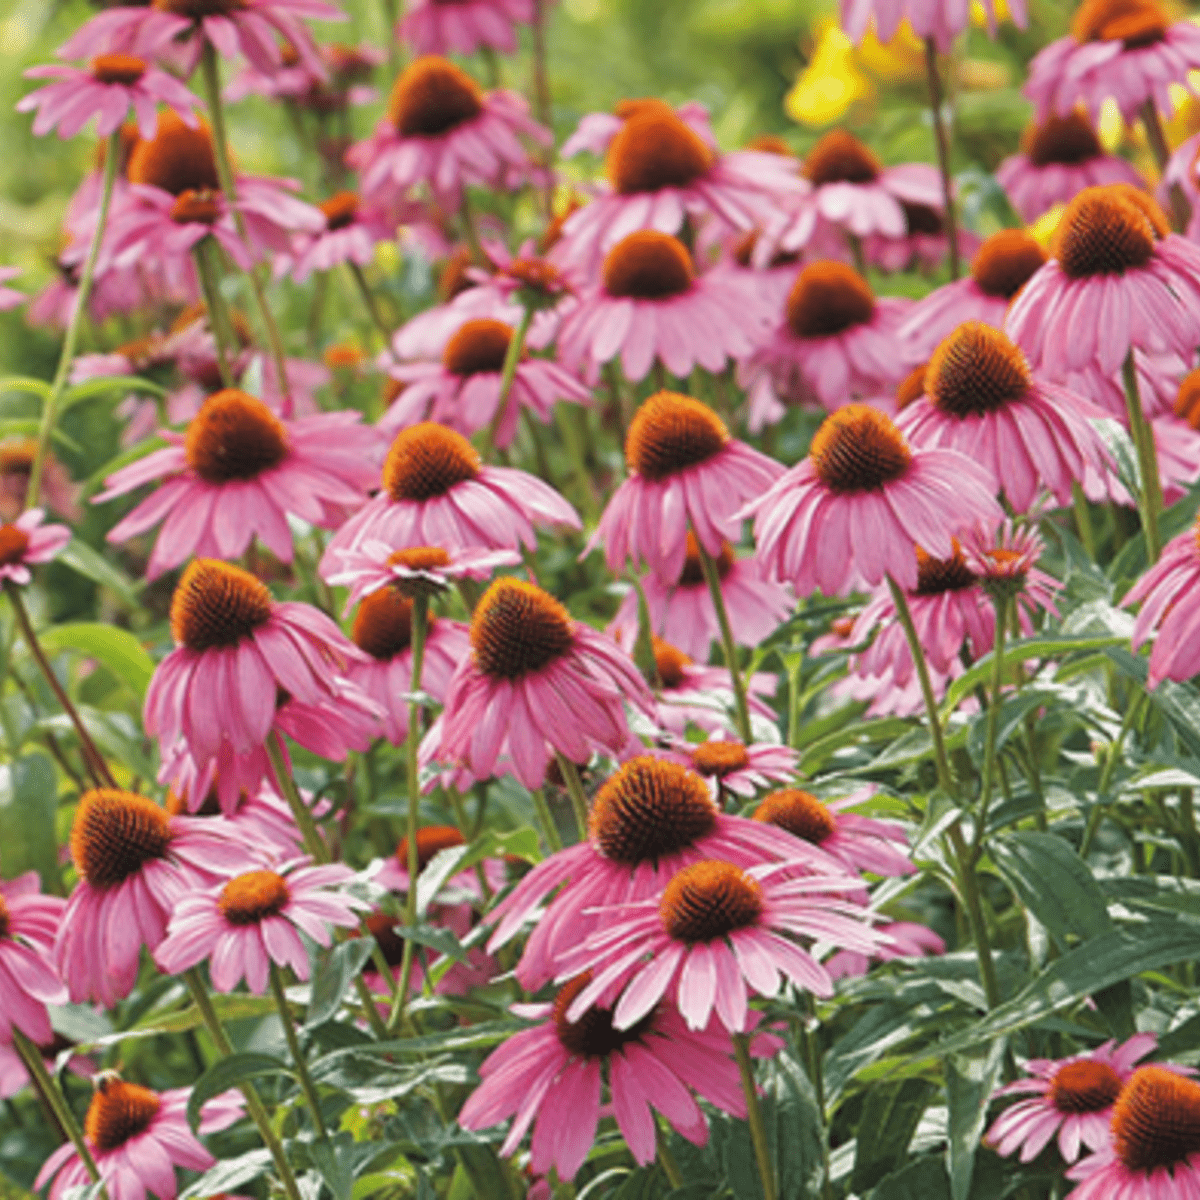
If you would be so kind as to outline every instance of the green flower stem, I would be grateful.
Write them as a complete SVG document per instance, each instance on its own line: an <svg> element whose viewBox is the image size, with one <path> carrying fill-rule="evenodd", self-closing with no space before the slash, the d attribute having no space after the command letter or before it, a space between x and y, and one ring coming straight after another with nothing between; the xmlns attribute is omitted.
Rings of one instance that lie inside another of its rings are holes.
<svg viewBox="0 0 1200 1200"><path fill-rule="evenodd" d="M1073 482L1072 487L1073 503L1076 523L1080 539L1089 557L1093 562L1097 561L1095 535L1088 501L1078 482Z"/></svg>
<svg viewBox="0 0 1200 1200"><path fill-rule="evenodd" d="M944 216L949 254L950 275L952 280L958 279L961 273L954 191L950 161L950 141L943 115L943 95L937 60L937 48L933 38L928 36L925 40L925 62L932 118L944 196Z"/></svg>
<svg viewBox="0 0 1200 1200"><path fill-rule="evenodd" d="M472 824L467 816L462 797L456 787L449 785L444 789L453 810L456 824L466 842L472 842L476 835ZM477 862L473 869L480 887L485 907L491 903L494 894L489 882L482 862Z"/></svg>
<svg viewBox="0 0 1200 1200"><path fill-rule="evenodd" d="M22 599L19 587L6 579L4 587L24 640L61 707L71 721L80 740L83 760L94 785L98 787L116 788L117 784L104 758L89 735L77 710L58 680L39 642Z"/></svg>
<svg viewBox="0 0 1200 1200"><path fill-rule="evenodd" d="M357 263L348 262L347 266L370 317L377 331L381 336L385 348L390 344L391 332L380 311L378 304L361 268Z"/></svg>
<svg viewBox="0 0 1200 1200"><path fill-rule="evenodd" d="M1080 845L1079 856L1085 861L1103 818L1106 808L1105 798L1116 766L1121 756L1121 750L1130 730L1137 719L1146 698L1145 692L1139 691L1127 705L1121 727L1105 758L1097 787L1097 800L1092 806Z"/></svg>
<svg viewBox="0 0 1200 1200"><path fill-rule="evenodd" d="M546 0L533 0L532 34L533 38L533 88L535 109L539 123L552 131L552 104L547 69L547 53L545 31L545 14ZM554 181L551 171L554 161L554 142L546 148L543 163L548 176L543 195L543 204L547 220L553 216Z"/></svg>
<svg viewBox="0 0 1200 1200"><path fill-rule="evenodd" d="M247 1081L238 1085L245 1099L247 1111L254 1122L265 1145L270 1153L288 1200L302 1200L300 1190L283 1146L272 1124L264 1104L253 1082ZM183 972L183 978L208 1032L219 1054L225 1059L233 1053L232 1044L215 1010L205 984L196 967Z"/></svg>
<svg viewBox="0 0 1200 1200"><path fill-rule="evenodd" d="M525 308L519 323L511 335L502 368L499 396L496 409L487 432L484 450L485 456L495 447L497 434L505 412L515 379L515 374L524 350L526 339L534 313L533 308Z"/></svg>
<svg viewBox="0 0 1200 1200"><path fill-rule="evenodd" d="M15 1024L12 1029L12 1040L33 1081L35 1088L47 1104L64 1133L69 1138L93 1183L99 1182L101 1178L97 1165L80 1126L57 1083L46 1069L40 1050ZM107 1190L103 1189L101 1194L107 1199Z"/></svg>
<svg viewBox="0 0 1200 1200"><path fill-rule="evenodd" d="M547 845L551 852L556 852L563 849L563 844L551 811L545 798L543 790L539 788L530 791L538 817Z"/></svg>
<svg viewBox="0 0 1200 1200"><path fill-rule="evenodd" d="M560 771L563 776L572 805L578 830L580 842L587 839L589 824L589 807L587 797L576 764L556 749L555 755Z"/></svg>
<svg viewBox="0 0 1200 1200"><path fill-rule="evenodd" d="M38 503L46 459L57 418L59 405L68 382L88 299L90 295L121 156L121 132L119 128L110 135L106 145L104 171L100 202L95 226L74 299L57 368L43 407L35 451L25 498L25 508L34 508Z"/></svg>
<svg viewBox="0 0 1200 1200"><path fill-rule="evenodd" d="M1148 99L1142 106L1139 114L1143 122L1151 149L1160 172L1164 172L1170 158L1170 151L1158 112L1153 99ZM1176 231L1181 233L1186 230L1191 216L1191 206L1180 184L1176 182L1169 187L1169 195L1172 223Z"/></svg>
<svg viewBox="0 0 1200 1200"><path fill-rule="evenodd" d="M1138 457L1141 477L1141 512L1149 565L1156 563L1161 553L1162 545L1159 523L1159 516L1163 508L1163 498L1153 431L1145 417L1140 395L1132 346L1127 353L1122 368L1122 375L1131 434Z"/></svg>
<svg viewBox="0 0 1200 1200"><path fill-rule="evenodd" d="M321 1111L319 1098L308 1070L306 1061L299 1042L291 1010L286 997L281 973L276 963L271 960L269 970L270 988L278 1010L289 1049L304 1096L313 1118L318 1137L323 1141L328 1140L328 1133Z"/></svg>
<svg viewBox="0 0 1200 1200"><path fill-rule="evenodd" d="M683 1188L684 1180L677 1162L669 1147L668 1141L661 1127L656 1121L655 1128L657 1153L658 1159L672 1189Z"/></svg>
<svg viewBox="0 0 1200 1200"><path fill-rule="evenodd" d="M236 339L231 327L229 315L219 287L219 274L216 242L210 237L204 237L193 249L193 257L209 317L209 323L216 344L218 368L223 386L227 388L234 386L232 363L236 355Z"/></svg>
<svg viewBox="0 0 1200 1200"><path fill-rule="evenodd" d="M708 552L697 533L696 540L700 563L718 619L724 656L733 684L736 709L736 723L739 736L748 746L752 740L751 724L745 682L740 672L734 640L721 588L720 576L716 563Z"/></svg>
<svg viewBox="0 0 1200 1200"><path fill-rule="evenodd" d="M998 595L994 598L995 612L995 629L990 699L986 716L985 751L982 775L979 808L971 849L972 863L978 860L981 853L981 845L996 776L997 740L1003 681L1003 654L1010 601L1006 596Z"/></svg>
<svg viewBox="0 0 1200 1200"><path fill-rule="evenodd" d="M732 1040L747 1107L747 1119L763 1193L764 1200L776 1200L777 1193L774 1170L767 1141L754 1073L749 1051L749 1037L744 1034L734 1034Z"/></svg>
<svg viewBox="0 0 1200 1200"><path fill-rule="evenodd" d="M293 817L301 833L305 850L316 863L324 864L331 861L330 853L318 829L310 809L301 796L284 757L281 735L276 731L269 736L266 742L266 748L277 782L287 801Z"/></svg>

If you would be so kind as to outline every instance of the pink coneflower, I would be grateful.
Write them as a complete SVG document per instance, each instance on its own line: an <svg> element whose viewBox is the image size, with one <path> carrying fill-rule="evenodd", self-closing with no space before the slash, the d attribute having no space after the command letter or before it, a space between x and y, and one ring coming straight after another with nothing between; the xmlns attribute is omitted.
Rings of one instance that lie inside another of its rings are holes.
<svg viewBox="0 0 1200 1200"><path fill-rule="evenodd" d="M1013 510L1027 513L1042 489L1048 490L1060 505L1070 504L1073 483L1081 482L1089 470L1103 473L1109 462L1105 443L1090 421L1105 418L1105 411L1067 389L1033 374L1021 350L1000 330L978 321L964 322L938 346L925 371L925 395L898 414L896 425L914 447L952 449L970 458L987 473L993 493L1003 493Z"/></svg>
<svg viewBox="0 0 1200 1200"><path fill-rule="evenodd" d="M931 39L942 54L949 53L955 39L970 26L971 6L964 0L840 0L841 26L852 40L860 43L873 21L879 41L887 43L894 37L903 21L907 21L920 39ZM1025 0L1002 5L995 0L987 0L982 6L991 34L995 35L999 16L1006 11L1016 25L1024 30L1028 20Z"/></svg>
<svg viewBox="0 0 1200 1200"><path fill-rule="evenodd" d="M360 172L362 194L368 202L391 203L417 185L427 184L436 201L456 210L463 188L470 185L513 190L538 173L520 137L549 145L551 134L530 118L526 101L514 92L500 90L484 93L470 76L445 58L429 55L414 60L395 81L385 114L369 139L354 145L347 154L347 163Z"/></svg>
<svg viewBox="0 0 1200 1200"><path fill-rule="evenodd" d="M25 510L24 504L37 446L35 438L0 438L0 522L12 523L20 519ZM80 486L74 483L65 468L51 453L45 459L42 492L47 509L72 521L79 520L81 513L79 502Z"/></svg>
<svg viewBox="0 0 1200 1200"><path fill-rule="evenodd" d="M911 306L896 333L913 361L926 361L938 345L965 321L976 321L1002 329L1011 300L1046 261L1046 252L1025 230L1007 229L988 237L972 260L970 272L965 278L945 284Z"/></svg>
<svg viewBox="0 0 1200 1200"><path fill-rule="evenodd" d="M719 147L713 131L707 107L698 101L687 101L675 107L653 96L619 100L611 112L596 112L585 114L560 148L560 158L567 159L584 152L603 158L629 118L644 113L665 113L676 117L705 144L714 150ZM556 219L559 234L569 212ZM752 145L751 149L767 149L762 146Z"/></svg>
<svg viewBox="0 0 1200 1200"><path fill-rule="evenodd" d="M535 585L506 576L495 581L477 604L471 623L471 657L464 659L448 685L439 758L446 763L463 763L481 780L490 777L500 754L507 748L517 777L528 787L541 787L548 762L557 751L575 762L587 762L595 748L619 755L630 739L623 700L644 711L651 709L652 698L633 662L609 638L572 619L560 603Z"/></svg>
<svg viewBox="0 0 1200 1200"><path fill-rule="evenodd" d="M165 797L164 807L169 816L192 815L199 817L220 817L235 829L239 837L248 844L262 849L266 859L290 859L303 852L302 835L288 804L269 783L264 782L254 791L241 791L229 812L223 811L215 786L204 796L190 802L189 795L170 789ZM330 804L323 800L313 815L321 816ZM312 798L302 790L305 801L309 802Z"/></svg>
<svg viewBox="0 0 1200 1200"><path fill-rule="evenodd" d="M867 817L848 810L867 801L875 789L869 786L843 797L823 800L800 788L790 787L773 792L763 799L754 810L751 819L781 827L796 837L819 847L853 874L869 872L881 876L896 876L912 873L915 869L907 854L908 840L903 827L897 823Z"/></svg>
<svg viewBox="0 0 1200 1200"><path fill-rule="evenodd" d="M676 646L656 636L651 636L659 684L654 711L655 726L679 738L685 738L690 724L709 735L731 731L735 709L735 697L731 674L726 667L701 666ZM777 714L762 697L773 697L778 687L778 675L757 671L744 680L750 713L774 725Z"/></svg>
<svg viewBox="0 0 1200 1200"><path fill-rule="evenodd" d="M1185 140L1172 153L1163 171L1157 192L1160 203L1169 205L1172 191L1176 187L1181 188L1190 206L1190 215L1185 235L1193 241L1200 241L1200 214L1197 210L1200 205L1200 179L1197 172L1197 161L1200 156L1200 134L1195 134Z"/></svg>
<svg viewBox="0 0 1200 1200"><path fill-rule="evenodd" d="M17 267L0 267L0 311L7 311L21 306L27 302L28 298L25 294L15 289L4 286L11 280L21 274L21 269Z"/></svg>
<svg viewBox="0 0 1200 1200"><path fill-rule="evenodd" d="M896 425L880 411L854 403L829 416L814 435L808 456L789 470L765 494L746 507L744 515L754 515L758 555L775 577L791 581L798 594L807 595L818 587L827 597L872 588L889 576L902 588L914 589L918 577L917 543L938 557L952 557L954 532L977 519L1001 517L988 473L968 457L951 450L910 447Z"/></svg>
<svg viewBox="0 0 1200 1200"><path fill-rule="evenodd" d="M556 974L563 955L604 922L595 909L607 904L660 898L671 877L682 868L715 857L745 868L772 862L786 862L826 874L838 870L834 860L817 847L800 841L782 829L720 812L704 779L677 762L641 755L625 763L596 793L591 808L588 840L553 855L533 868L484 920L499 924L488 946L491 951L510 940L560 886L531 933L515 973L525 988L534 990Z"/></svg>
<svg viewBox="0 0 1200 1200"><path fill-rule="evenodd" d="M516 1117L499 1153L513 1155L532 1124L531 1168L541 1174L556 1168L560 1180L572 1179L595 1142L603 1083L607 1080L612 1113L630 1151L640 1165L653 1162L656 1152L656 1121L651 1105L683 1136L699 1146L707 1143L708 1123L692 1092L725 1112L744 1118L746 1108L728 1034L715 1023L700 1031L689 1030L675 1009L663 1003L625 1031L614 1028L612 1008L594 1005L573 1022L565 1015L589 980L586 974L561 988L553 1003L521 1005L518 1014L543 1023L514 1035L492 1053L478 1069L483 1081L459 1112L458 1122L464 1129L481 1130L512 1116Z"/></svg>
<svg viewBox="0 0 1200 1200"><path fill-rule="evenodd" d="M1187 76L1200 66L1200 28L1188 20L1172 21L1157 0L1084 0L1073 16L1070 34L1043 48L1030 63L1023 93L1033 102L1041 119L1052 113L1064 116L1080 105L1097 124L1105 101L1113 98L1123 119L1131 124L1147 101L1163 114L1171 114L1177 105L1171 87L1178 87L1194 94Z"/></svg>
<svg viewBox="0 0 1200 1200"><path fill-rule="evenodd" d="M300 981L309 978L309 956L300 932L324 948L332 942L331 928L357 926L359 910L369 908L369 903L340 890L355 874L345 864L314 865L310 859L301 857L279 864L277 869L259 869L239 874L221 885L183 897L175 906L166 938L154 952L159 969L174 976L206 960L213 987L222 992L231 992L244 977L249 991L260 995L266 992L270 965L289 966Z"/></svg>
<svg viewBox="0 0 1200 1200"><path fill-rule="evenodd" d="M31 579L30 565L47 562L54 558L70 539L72 533L68 527L60 525L42 525L44 513L41 508L25 511L14 523L0 523L0 582L9 581L18 585L27 585Z"/></svg>
<svg viewBox="0 0 1200 1200"><path fill-rule="evenodd" d="M1031 123L1022 134L1020 152L1004 159L995 172L996 180L1023 221L1031 223L1058 204L1067 204L1081 191L1090 187L1114 184L1126 184L1141 189L1145 183L1132 164L1118 156L1106 153L1086 115L1079 110L1060 115L1049 114L1043 121Z"/></svg>
<svg viewBox="0 0 1200 1200"><path fill-rule="evenodd" d="M60 897L40 895L38 874L31 871L7 881L0 881L0 1043L11 1042L14 1027L37 1045L49 1044L55 1038L46 1006L66 1004L68 997L67 988L49 963L55 936L64 918L65 903Z"/></svg>
<svg viewBox="0 0 1200 1200"><path fill-rule="evenodd" d="M1120 184L1082 191L1067 208L1057 228L1052 258L1034 274L1011 306L1005 330L1025 351L1034 367L1043 367L1054 379L1095 362L1106 375L1115 375L1132 347L1140 351L1173 351L1189 358L1200 337L1200 248L1170 231L1165 217L1152 199Z"/></svg>
<svg viewBox="0 0 1200 1200"><path fill-rule="evenodd" d="M355 412L328 413L284 422L262 401L237 389L225 389L210 396L182 435L164 430L161 436L170 444L106 478L106 490L93 499L99 504L161 478L166 482L109 531L108 540L117 544L164 522L146 569L151 580L193 555L234 559L243 554L255 535L283 563L293 560L292 534L287 522L289 514L324 528L336 528L346 511L359 507L375 477L379 437Z"/></svg>
<svg viewBox="0 0 1200 1200"><path fill-rule="evenodd" d="M301 284L315 271L328 271L345 262L363 266L372 261L377 243L393 240L397 223L390 212L377 206L363 205L355 192L343 191L337 193L318 206L324 220L324 228L320 231L297 234L285 267L289 262L292 279Z"/></svg>
<svg viewBox="0 0 1200 1200"><path fill-rule="evenodd" d="M516 25L530 23L533 18L533 0L452 0L414 0L408 6L397 30L398 36L412 47L418 55L474 54L480 47L511 54L516 48Z"/></svg>
<svg viewBox="0 0 1200 1200"><path fill-rule="evenodd" d="M873 234L863 240L862 247L866 262L882 271L894 273L912 270L933 273L947 259L949 251L948 233L941 211L923 205L903 204L906 232L897 238ZM969 258L979 249L982 240L973 231L960 229L956 231L961 256ZM812 253L813 242L808 243L810 260L819 256ZM841 258L836 254L829 257Z"/></svg>
<svg viewBox="0 0 1200 1200"><path fill-rule="evenodd" d="M1060 1060L1032 1059L1023 1064L1028 1076L998 1088L992 1096L1033 1095L1006 1109L987 1132L986 1141L999 1155L1007 1157L1019 1149L1021 1163L1032 1162L1057 1134L1059 1152L1066 1163L1077 1161L1082 1147L1098 1152L1108 1143L1113 1106L1122 1088L1134 1073L1136 1063L1155 1048L1157 1040L1153 1033L1138 1033L1119 1046L1112 1040L1091 1051Z"/></svg>
<svg viewBox="0 0 1200 1200"><path fill-rule="evenodd" d="M824 259L801 268L787 297L782 317L763 344L738 365L738 382L748 390L749 421L760 426L767 411L776 410L783 401L816 402L831 410L855 399L885 391L903 379L906 369L897 335L912 302L901 298L876 298L868 284L850 265Z"/></svg>
<svg viewBox="0 0 1200 1200"><path fill-rule="evenodd" d="M693 770L709 781L719 797L727 792L747 799L773 783L787 782L795 776L799 755L786 745L761 742L746 744L722 731L702 743L681 748L685 760Z"/></svg>
<svg viewBox="0 0 1200 1200"><path fill-rule="evenodd" d="M1183 1077L1169 1066L1152 1065L1139 1068L1121 1090L1113 1105L1109 1140L1093 1154L1085 1157L1067 1172L1067 1177L1079 1182L1071 1194L1075 1200L1190 1200L1200 1187L1200 1083Z"/></svg>
<svg viewBox="0 0 1200 1200"><path fill-rule="evenodd" d="M77 808L70 837L71 856L79 878L56 932L52 960L74 1003L93 998L108 1008L128 994L136 981L141 946L154 950L166 934L167 922L177 902L190 891L253 865L254 851L233 836L230 827L219 820L172 816L148 798L116 789L100 789L84 793Z"/></svg>
<svg viewBox="0 0 1200 1200"><path fill-rule="evenodd" d="M882 945L869 956L850 950L839 950L823 963L832 981L861 976L867 973L873 961L884 962L898 959L943 955L946 949L944 940L933 931L922 925L910 922L891 922L876 926L877 931L889 940L889 944Z"/></svg>
<svg viewBox="0 0 1200 1200"><path fill-rule="evenodd" d="M747 230L763 224L779 204L804 190L796 175L794 162L779 155L749 150L721 154L696 128L662 100L644 99L625 103L618 111L619 128L604 127L608 141L605 166L608 183L593 200L571 214L563 224L562 240L554 249L555 259L588 272L626 234L643 228L666 234L678 234L686 221L713 221L727 230Z"/></svg>
<svg viewBox="0 0 1200 1200"><path fill-rule="evenodd" d="M85 1118L83 1133L110 1200L144 1200L148 1191L163 1200L174 1200L177 1190L175 1169L205 1172L217 1162L190 1129L187 1111L191 1088L157 1091L124 1081L109 1071L100 1076ZM88 1188L92 1181L72 1142L67 1142L50 1156L40 1170L34 1186L39 1190L53 1178L49 1193L50 1200L58 1200ZM226 1129L242 1117L243 1099L236 1091L228 1091L204 1103L197 1132L203 1136Z"/></svg>
<svg viewBox="0 0 1200 1200"><path fill-rule="evenodd" d="M377 429L391 437L400 430L429 420L444 425L468 437L495 424L495 444L502 448L509 446L516 434L520 412L525 410L544 424L551 423L557 402L590 404L591 392L576 376L553 360L529 357L523 353L517 363L502 413L497 412L502 390L503 368L515 330L508 323L490 318L477 318L465 321L447 341L439 361L398 364L388 374L405 386L378 422Z"/></svg>
<svg viewBox="0 0 1200 1200"><path fill-rule="evenodd" d="M692 659L707 660L712 642L720 640L720 629L712 598L701 568L695 535L689 531L684 566L674 585L665 583L652 571L640 582L649 613L651 633L667 640ZM755 557L737 558L727 541L715 560L735 644L755 647L774 631L791 613L795 603L789 587L767 579L760 563ZM637 591L632 588L625 596L608 630L624 646L635 645L639 623Z"/></svg>
<svg viewBox="0 0 1200 1200"><path fill-rule="evenodd" d="M338 530L321 560L320 571L327 578L341 567L342 553L373 539L398 549L424 545L512 549L537 546L535 524L579 529L582 523L572 506L549 485L523 471L484 465L478 453L462 435L435 423L423 423L401 431L395 439L383 465L380 492Z"/></svg>
<svg viewBox="0 0 1200 1200"><path fill-rule="evenodd" d="M558 339L561 359L594 379L601 365L619 356L626 380L641 381L657 361L676 377L687 378L697 364L712 373L722 371L729 360L748 355L768 332L771 318L766 299L745 274L718 265L698 274L688 248L676 237L648 228L623 237L606 253L596 286L581 290L580 301L565 314Z"/></svg>
<svg viewBox="0 0 1200 1200"><path fill-rule="evenodd" d="M58 65L39 66L24 71L27 78L50 79L54 82L22 98L16 106L18 112L37 111L32 128L35 136L42 136L57 128L60 138L74 137L95 115L97 136L105 138L122 126L132 107L141 136L147 140L155 136L159 104L168 105L185 122L193 126L198 122L193 110L198 104L196 97L178 79L136 57L124 54L105 54L94 58L87 69Z"/></svg>
<svg viewBox="0 0 1200 1200"><path fill-rule="evenodd" d="M610 571L621 572L627 560L646 563L668 584L678 579L685 564L689 526L705 551L714 558L719 557L727 537L736 537L735 515L744 503L758 496L782 474L782 465L730 436L724 422L704 402L666 390L648 397L629 424L624 453L630 474L610 500L584 553L602 544Z"/></svg>
<svg viewBox="0 0 1200 1200"><path fill-rule="evenodd" d="M1034 524L1018 527L1011 519L1006 518L1000 523L981 521L963 531L961 542L962 557L966 566L977 578L984 589L994 596L998 592L1019 598L1022 605L1030 602L1056 615L1052 596L1061 586L1060 582L1035 567L1044 549L1044 543Z"/></svg>
<svg viewBox="0 0 1200 1200"><path fill-rule="evenodd" d="M747 1030L749 992L772 998L786 978L798 989L826 998L834 991L826 970L793 937L872 952L880 941L865 922L863 908L836 895L861 884L841 871L794 873L787 864L766 864L743 869L727 861L711 860L685 866L671 877L660 897L601 907L601 927L559 960L560 980L587 970L593 978L566 1009L567 1020L580 1018L588 1006L625 984L613 1013L614 1029L629 1029L666 996L674 1000L690 1029L704 1029L713 1013L732 1034Z"/></svg>
<svg viewBox="0 0 1200 1200"><path fill-rule="evenodd" d="M372 104L379 94L368 82L375 71L386 59L384 50L364 42L356 46L337 43L318 44L317 49L323 69L315 72L311 60L304 61L290 41L280 45L281 64L265 72L249 64L226 87L224 97L231 102L255 94L290 102L325 117L343 112L350 107ZM318 148L327 154L331 152L323 145Z"/></svg>

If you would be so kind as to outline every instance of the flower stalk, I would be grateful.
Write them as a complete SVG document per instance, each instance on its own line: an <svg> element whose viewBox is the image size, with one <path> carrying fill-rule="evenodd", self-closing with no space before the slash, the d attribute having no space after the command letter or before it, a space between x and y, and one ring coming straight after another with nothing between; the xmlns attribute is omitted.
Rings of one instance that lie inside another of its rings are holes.
<svg viewBox="0 0 1200 1200"><path fill-rule="evenodd" d="M752 730L745 682L740 671L731 627L721 588L720 574L716 563L708 552L697 533L696 542L700 564L711 596L720 629L723 653L731 678L734 690L736 723L739 736L747 746L752 740Z"/></svg>
<svg viewBox="0 0 1200 1200"><path fill-rule="evenodd" d="M328 1132L322 1115L319 1098L298 1039L292 1012L286 997L282 975L277 964L271 960L269 968L269 984L281 1021L284 1033L302 1091L314 1122L318 1137L322 1141L328 1141Z"/></svg>
<svg viewBox="0 0 1200 1200"><path fill-rule="evenodd" d="M749 1051L749 1037L744 1034L734 1034L732 1040L747 1107L747 1119L763 1194L763 1200L776 1200L777 1192L774 1171L757 1091L757 1086Z"/></svg>
<svg viewBox="0 0 1200 1200"><path fill-rule="evenodd" d="M1131 435L1138 458L1141 481L1140 507L1149 565L1156 563L1163 548L1158 518L1163 508L1163 498L1153 430L1146 418L1141 400L1132 346L1127 353L1122 368L1122 376Z"/></svg>
<svg viewBox="0 0 1200 1200"><path fill-rule="evenodd" d="M497 407L487 432L485 454L494 448L498 431L506 409L515 379L516 370L521 358L534 313L533 307L525 307L519 323L510 338L502 368Z"/></svg>
<svg viewBox="0 0 1200 1200"><path fill-rule="evenodd" d="M950 160L950 141L943 110L944 100L937 59L937 48L933 38L928 36L925 40L925 60L932 119L943 188L944 211L949 257L950 278L957 281L961 273L954 191Z"/></svg>
<svg viewBox="0 0 1200 1200"><path fill-rule="evenodd" d="M581 842L588 837L589 809L587 797L576 764L556 749L555 754L560 771L563 776L572 806Z"/></svg>

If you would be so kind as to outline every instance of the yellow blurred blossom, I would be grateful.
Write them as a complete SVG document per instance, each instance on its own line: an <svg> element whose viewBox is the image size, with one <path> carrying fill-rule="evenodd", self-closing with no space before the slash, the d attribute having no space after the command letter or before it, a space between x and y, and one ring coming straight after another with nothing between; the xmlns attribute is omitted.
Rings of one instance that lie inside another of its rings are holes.
<svg viewBox="0 0 1200 1200"><path fill-rule="evenodd" d="M1065 210L1065 205L1060 203L1053 207L1040 217L1030 226L1028 231L1043 249L1049 250L1055 233Z"/></svg>
<svg viewBox="0 0 1200 1200"><path fill-rule="evenodd" d="M1171 84L1170 89L1174 110L1170 119L1164 122L1164 129L1169 146L1174 150L1190 137L1200 131L1200 103L1179 84ZM1188 77L1189 84L1200 91L1200 72L1191 72Z"/></svg>
<svg viewBox="0 0 1200 1200"><path fill-rule="evenodd" d="M1096 127L1097 135L1105 152L1111 154L1116 153L1123 141L1126 133L1126 128L1115 98L1109 96L1102 104L1099 121Z"/></svg>

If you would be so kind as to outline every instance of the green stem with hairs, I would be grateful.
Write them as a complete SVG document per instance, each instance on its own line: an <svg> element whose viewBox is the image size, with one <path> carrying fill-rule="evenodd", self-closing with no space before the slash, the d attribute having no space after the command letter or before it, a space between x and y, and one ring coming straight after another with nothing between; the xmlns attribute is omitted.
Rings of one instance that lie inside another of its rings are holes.
<svg viewBox="0 0 1200 1200"><path fill-rule="evenodd" d="M981 852L981 845L995 781L999 716L1003 683L1003 651L1010 603L1006 596L997 596L994 601L995 609L995 627L990 701L986 716L985 739L985 751L982 775L979 808L971 850L972 862L977 861Z"/></svg>
<svg viewBox="0 0 1200 1200"><path fill-rule="evenodd" d="M306 1061L300 1046L291 1010L286 998L282 976L277 964L271 960L269 968L269 978L270 988L280 1016L285 1036L301 1088L310 1111L320 1140L328 1141L328 1132L321 1112L319 1098L308 1070Z"/></svg>
<svg viewBox="0 0 1200 1200"><path fill-rule="evenodd" d="M283 1146L273 1126L259 1093L251 1080L238 1085L246 1101L246 1108L271 1156L288 1200L302 1200L301 1192ZM204 981L195 967L183 973L184 980L208 1032L221 1056L227 1059L233 1052L233 1047L209 997Z"/></svg>
<svg viewBox="0 0 1200 1200"><path fill-rule="evenodd" d="M1095 535L1088 501L1077 481L1072 483L1072 494L1075 518L1080 539L1089 557L1093 562L1097 561Z"/></svg>
<svg viewBox="0 0 1200 1200"><path fill-rule="evenodd" d="M736 711L736 723L739 736L747 746L752 742L751 724L746 687L739 668L736 647L723 596L719 571L716 563L706 549L697 532L696 542L700 564L711 596L720 629L723 653L731 678L734 692Z"/></svg>
<svg viewBox="0 0 1200 1200"><path fill-rule="evenodd" d="M530 791L539 821L542 826L547 845L552 853L563 849L563 844L552 814L542 789L538 788Z"/></svg>
<svg viewBox="0 0 1200 1200"><path fill-rule="evenodd" d="M774 1170L766 1135L749 1048L749 1039L747 1034L733 1034L733 1046L747 1106L747 1119L763 1193L764 1200L776 1200L777 1192Z"/></svg>
<svg viewBox="0 0 1200 1200"><path fill-rule="evenodd" d="M383 318L376 300L361 268L357 263L347 262L347 266L374 326L382 338L384 347L390 345L391 331Z"/></svg>
<svg viewBox="0 0 1200 1200"><path fill-rule="evenodd" d="M301 796L284 757L281 735L276 730L266 739L266 748L276 780L288 804L294 819L300 831L305 849L316 863L324 864L331 861L330 853L318 829L311 811Z"/></svg>
<svg viewBox="0 0 1200 1200"><path fill-rule="evenodd" d="M1129 348L1122 367L1122 377L1132 438L1138 456L1141 479L1141 513L1149 565L1155 565L1161 553L1162 545L1159 524L1159 516L1163 508L1163 496L1159 474L1153 430L1145 416L1140 396L1133 347Z"/></svg>
<svg viewBox="0 0 1200 1200"><path fill-rule="evenodd" d="M578 829L580 842L588 837L589 812L588 801L576 764L556 749L555 754L560 771L563 776L572 805Z"/></svg>
<svg viewBox="0 0 1200 1200"><path fill-rule="evenodd" d="M217 363L222 385L227 388L234 387L233 363L236 356L236 340L225 303L220 291L215 241L210 237L204 237L193 249L193 258L209 318L209 325L215 341Z"/></svg>
<svg viewBox="0 0 1200 1200"><path fill-rule="evenodd" d="M655 1130L658 1159L672 1189L683 1188L684 1180L676 1159L671 1151L666 1137L661 1127L656 1121Z"/></svg>
<svg viewBox="0 0 1200 1200"><path fill-rule="evenodd" d="M943 115L943 95L937 60L937 48L933 38L928 36L925 40L925 63L939 167L942 181L944 201L944 215L948 245L950 274L952 280L957 280L961 273L954 191L950 160L950 141Z"/></svg>
<svg viewBox="0 0 1200 1200"><path fill-rule="evenodd" d="M526 308L516 328L511 334L502 368L499 395L495 412L489 426L484 451L485 456L495 447L497 434L506 409L515 379L515 374L524 350L526 339L534 313L533 308Z"/></svg>
<svg viewBox="0 0 1200 1200"><path fill-rule="evenodd" d="M121 131L118 127L107 140L100 202L92 237L74 298L59 360L49 393L44 404L25 499L25 509L37 507L47 457L58 414L58 408L67 385L102 243L121 155Z"/></svg>

